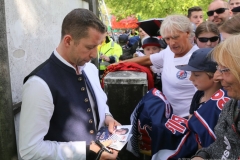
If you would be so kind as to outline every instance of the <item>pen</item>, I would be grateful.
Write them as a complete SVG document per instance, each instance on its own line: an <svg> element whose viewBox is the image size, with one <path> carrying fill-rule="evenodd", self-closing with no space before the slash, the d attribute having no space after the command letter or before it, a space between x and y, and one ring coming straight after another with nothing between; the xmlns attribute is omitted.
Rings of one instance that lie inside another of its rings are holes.
<svg viewBox="0 0 240 160"><path fill-rule="evenodd" d="M112 153L109 149L102 144L99 140L96 140L95 142L100 148L109 153Z"/></svg>

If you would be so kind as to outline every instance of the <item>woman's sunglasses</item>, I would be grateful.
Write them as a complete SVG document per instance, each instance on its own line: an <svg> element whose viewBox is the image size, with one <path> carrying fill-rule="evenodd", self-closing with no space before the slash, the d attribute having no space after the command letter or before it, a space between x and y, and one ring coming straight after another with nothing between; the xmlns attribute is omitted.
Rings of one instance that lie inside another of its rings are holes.
<svg viewBox="0 0 240 160"><path fill-rule="evenodd" d="M210 39L210 42L215 42L220 38L217 36L212 37L208 38L204 37L200 37L197 39L201 42L208 42Z"/></svg>
<svg viewBox="0 0 240 160"><path fill-rule="evenodd" d="M220 8L215 10L209 11L207 13L208 16L213 16L215 11L218 15L219 14L224 13L226 9L227 10L229 9L227 8Z"/></svg>

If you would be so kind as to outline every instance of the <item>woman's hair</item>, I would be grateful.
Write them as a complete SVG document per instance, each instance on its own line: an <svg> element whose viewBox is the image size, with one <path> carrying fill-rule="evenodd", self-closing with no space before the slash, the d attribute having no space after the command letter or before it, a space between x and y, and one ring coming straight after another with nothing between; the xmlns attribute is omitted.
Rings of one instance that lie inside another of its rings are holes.
<svg viewBox="0 0 240 160"><path fill-rule="evenodd" d="M192 26L190 21L186 16L182 15L170 15L166 17L162 23L160 29L160 33L163 38L164 38L167 32L170 32L172 34L177 31L184 32L188 32L191 36L191 34L193 31L193 26Z"/></svg>
<svg viewBox="0 0 240 160"><path fill-rule="evenodd" d="M220 31L230 34L235 35L240 34L240 14L238 14L234 16L230 19L229 19L222 24L219 29Z"/></svg>
<svg viewBox="0 0 240 160"><path fill-rule="evenodd" d="M222 42L217 46L213 49L212 56L213 58L218 64L223 66L229 68L232 74L236 77L240 84L240 54L239 50L240 46L240 35L235 35L228 38L223 42Z"/></svg>
<svg viewBox="0 0 240 160"><path fill-rule="evenodd" d="M220 38L219 34L220 36L220 33L218 29L217 25L212 22L208 21L204 21L206 22L202 22L196 29L195 33L195 37L198 38L200 34L207 32L211 32L219 36Z"/></svg>

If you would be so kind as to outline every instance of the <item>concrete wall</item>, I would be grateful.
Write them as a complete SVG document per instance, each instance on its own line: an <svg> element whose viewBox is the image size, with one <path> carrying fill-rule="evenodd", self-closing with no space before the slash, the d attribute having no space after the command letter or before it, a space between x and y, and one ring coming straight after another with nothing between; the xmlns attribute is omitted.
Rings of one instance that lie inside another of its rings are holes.
<svg viewBox="0 0 240 160"><path fill-rule="evenodd" d="M0 0L0 34L4 35L0 37L1 47L0 54L2 58L1 59L0 67L4 67L4 71L9 71L4 74L5 78L0 78L0 82L4 81L4 85L0 84L0 90L4 86L4 92L8 97L9 102L3 101L6 108L10 109L6 111L0 109L0 113L4 112L3 114L7 112L11 112L13 108L12 109L13 104L17 107L21 105L23 78L27 75L35 68L49 57L60 41L61 31L61 24L63 19L67 13L76 8L84 8L96 11L96 6L95 1L87 0L70 0L66 1L52 0ZM18 143L19 121L19 113L15 115L15 129L17 141ZM3 153L3 148L0 147L0 154ZM5 124L6 120L3 122L0 121L0 125ZM12 120L14 118L10 116L8 119ZM5 137L0 137L0 143L1 141ZM2 76L3 72L0 68ZM13 127L9 124L9 128ZM10 131L14 131L14 129L10 129Z"/></svg>
<svg viewBox="0 0 240 160"><path fill-rule="evenodd" d="M14 129L14 125L12 107L12 98L10 80L10 74L8 56L7 34L6 29L5 7L5 5L4 0L0 0L0 159L3 160L13 160L17 158L16 142Z"/></svg>
<svg viewBox="0 0 240 160"><path fill-rule="evenodd" d="M59 1L59 0L16 0L5 0L5 9L6 19L7 37L8 51L10 68L10 72L12 91L12 97L13 105L21 101L22 94L21 92L23 79L27 75L37 66L47 59L58 44L60 42L61 26L62 21L65 15L73 9L76 8L89 8L88 3L84 1L78 0Z"/></svg>

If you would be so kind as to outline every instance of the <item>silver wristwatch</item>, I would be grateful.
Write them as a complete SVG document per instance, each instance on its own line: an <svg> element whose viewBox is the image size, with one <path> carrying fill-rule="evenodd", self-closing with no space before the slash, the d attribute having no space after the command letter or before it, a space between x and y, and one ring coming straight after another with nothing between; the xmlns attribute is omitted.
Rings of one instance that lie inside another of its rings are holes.
<svg viewBox="0 0 240 160"><path fill-rule="evenodd" d="M105 113L105 116L109 116L113 117L112 114L108 113Z"/></svg>

